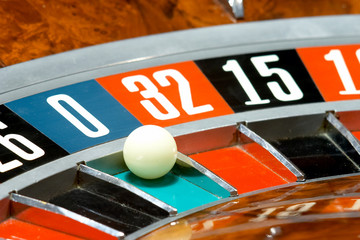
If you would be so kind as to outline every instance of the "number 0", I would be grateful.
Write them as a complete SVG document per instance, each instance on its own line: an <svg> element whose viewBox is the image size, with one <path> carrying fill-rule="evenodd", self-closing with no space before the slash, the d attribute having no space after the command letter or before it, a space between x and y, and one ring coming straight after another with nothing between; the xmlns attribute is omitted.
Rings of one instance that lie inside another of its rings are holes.
<svg viewBox="0 0 360 240"><path fill-rule="evenodd" d="M47 98L47 102L57 111L77 128L88 137L95 138L100 137L106 135L111 131L105 126L90 113L71 97L67 95L63 94L58 94ZM70 106L76 111L97 129L97 131L93 131L88 128L82 123L73 115L60 104L60 100L66 103Z"/></svg>

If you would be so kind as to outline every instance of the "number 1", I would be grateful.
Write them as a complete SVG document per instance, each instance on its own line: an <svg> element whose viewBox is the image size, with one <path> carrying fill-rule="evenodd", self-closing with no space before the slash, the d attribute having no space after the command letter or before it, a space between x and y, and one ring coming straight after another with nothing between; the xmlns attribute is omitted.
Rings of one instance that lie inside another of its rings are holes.
<svg viewBox="0 0 360 240"><path fill-rule="evenodd" d="M360 94L360 90L357 90L354 84L354 82L347 67L344 59L340 50L336 49L332 49L329 53L324 56L326 61L333 61L337 70L337 71L345 89L345 90L338 92L342 95L347 95ZM356 56L360 62L360 55L359 48L356 52Z"/></svg>
<svg viewBox="0 0 360 240"><path fill-rule="evenodd" d="M268 99L261 99L257 92L244 72L237 61L235 60L228 60L224 66L223 65L223 70L227 72L233 72L233 73L241 86L244 90L248 97L249 97L250 101L246 101L245 104L248 105L268 104L271 101Z"/></svg>

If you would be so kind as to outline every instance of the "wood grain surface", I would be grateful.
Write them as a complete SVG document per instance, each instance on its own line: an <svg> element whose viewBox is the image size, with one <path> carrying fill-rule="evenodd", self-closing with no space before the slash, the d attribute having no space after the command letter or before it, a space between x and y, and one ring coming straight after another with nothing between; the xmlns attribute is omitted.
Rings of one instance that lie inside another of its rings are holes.
<svg viewBox="0 0 360 240"><path fill-rule="evenodd" d="M198 1L184 0L117 0L97 1L91 0L87 1L65 0L50 1L40 0L0 0L0 23L1 27L0 36L0 66L6 66L53 54L93 45L152 34L224 24L241 24L242 22L296 17L341 14L352 14L360 12L360 2L356 0L259 0L254 1L244 0L245 15L243 19L235 19L226 4L226 0L202 0Z"/></svg>

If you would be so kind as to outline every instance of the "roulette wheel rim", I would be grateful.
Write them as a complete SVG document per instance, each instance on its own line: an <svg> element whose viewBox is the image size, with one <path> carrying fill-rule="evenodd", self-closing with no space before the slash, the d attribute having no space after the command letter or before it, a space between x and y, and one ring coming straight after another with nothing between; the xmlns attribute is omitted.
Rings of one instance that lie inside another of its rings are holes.
<svg viewBox="0 0 360 240"><path fill-rule="evenodd" d="M204 59L212 57L232 55L234 53L262 52L270 50L290 49L300 47L306 47L324 45L339 45L357 43L357 29L350 24L357 21L358 15L342 16L300 18L285 20L276 20L248 23L237 25L226 25L181 31L126 40L84 48L34 60L20 64L16 64L2 69L2 78L7 79L2 86L2 102L6 102L49 89L101 76L154 66L163 65L170 62L178 62L190 60ZM69 80L74 73L80 76L81 80ZM26 93L18 94L18 89L28 87ZM36 89L30 87L34 84L44 85ZM99 69L106 70L94 75ZM258 37L266 34L266 39ZM286 33L285 37L281 33ZM186 39L186 44L182 41ZM144 46L140 50L139 46Z"/></svg>
<svg viewBox="0 0 360 240"><path fill-rule="evenodd" d="M360 31L350 24L356 22L360 16L338 16L336 17L321 17L249 23L238 25L231 25L184 31L145 37L106 44L68 52L11 66L0 70L0 78L7 79L1 83L0 100L2 104L50 90L114 74L179 62L201 60L233 55L285 50L289 49L333 45L357 44ZM297 105L295 111L293 106L285 106L247 111L170 126L167 129L176 137L207 130L236 125L240 122L256 121L301 116L321 113L332 110L351 111L360 110L359 100L313 103ZM38 167L8 180L0 185L1 199L6 198L9 192L22 189L76 165L80 158L84 161L96 159L119 152L123 147L125 139L121 138L76 152ZM185 214L179 214L176 218L166 219L128 237L138 237L165 223L181 217ZM215 204L210 204L188 211L185 215L201 210ZM217 204L230 200L224 199L215 203ZM264 34L267 38L261 38Z"/></svg>

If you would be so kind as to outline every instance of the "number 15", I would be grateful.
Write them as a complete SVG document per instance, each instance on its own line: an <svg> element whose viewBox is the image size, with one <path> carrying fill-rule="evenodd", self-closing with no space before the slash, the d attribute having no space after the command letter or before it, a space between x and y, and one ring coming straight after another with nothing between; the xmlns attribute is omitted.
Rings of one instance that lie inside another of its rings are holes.
<svg viewBox="0 0 360 240"><path fill-rule="evenodd" d="M294 101L303 98L303 94L301 90L289 72L283 69L279 68L269 68L266 63L279 61L279 57L273 53L272 55L268 55L255 57L251 57L251 62L262 77L269 77L274 74L278 75L288 89L289 93L284 92L280 86L278 82L274 81L268 82L267 85L270 90L276 99L283 101ZM257 92L239 64L236 60L231 59L227 61L225 65L223 65L223 70L227 72L232 72L235 76L241 86L244 90L250 100L245 102L246 105L251 105L266 104L270 103L270 99L261 99Z"/></svg>

